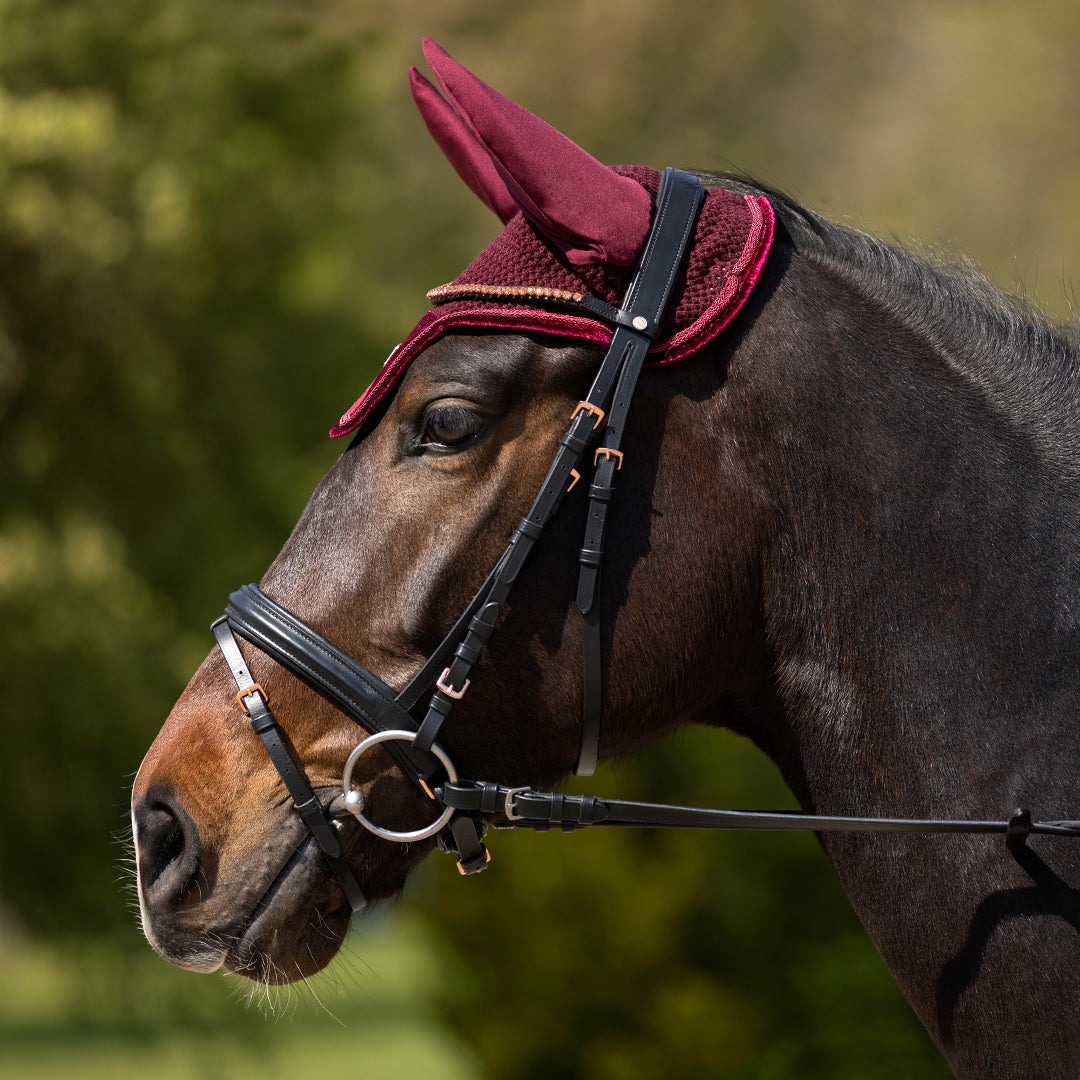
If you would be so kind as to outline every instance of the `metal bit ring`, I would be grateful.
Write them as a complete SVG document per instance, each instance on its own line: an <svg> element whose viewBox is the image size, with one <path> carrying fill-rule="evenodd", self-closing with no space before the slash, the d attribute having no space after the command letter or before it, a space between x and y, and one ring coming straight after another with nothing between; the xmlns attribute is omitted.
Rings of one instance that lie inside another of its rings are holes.
<svg viewBox="0 0 1080 1080"><path fill-rule="evenodd" d="M415 732L399 729L392 729L370 735L357 745L348 757L343 771L342 794L331 803L332 812L342 808L352 815L361 825L376 836L399 843L406 843L425 839L436 834L448 823L454 812L453 808L445 808L436 820L427 826L412 831L397 831L384 828L375 824L362 813L363 799L352 791L352 777L355 764L366 750L383 742L399 740L411 743L415 736ZM442 765L450 781L457 781L457 772L447 754L437 744L433 744L429 751Z"/></svg>

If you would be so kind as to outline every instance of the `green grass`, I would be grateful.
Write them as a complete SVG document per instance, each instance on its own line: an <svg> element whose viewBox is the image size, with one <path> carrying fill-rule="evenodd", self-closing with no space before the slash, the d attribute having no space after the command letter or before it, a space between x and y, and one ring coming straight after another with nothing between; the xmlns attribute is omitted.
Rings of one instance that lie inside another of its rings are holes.
<svg viewBox="0 0 1080 1080"><path fill-rule="evenodd" d="M136 1077L157 1080L226 1080L256 1076L263 1080L293 1080L300 1075L360 1075L398 1080L473 1080L480 1070L468 1049L437 1020L428 998L441 977L437 955L421 926L398 911L393 920L367 920L329 969L305 985L266 990L234 977L197 975L172 968L145 948L137 951L99 941L74 945L22 944L0 947L0 1076L7 1080L123 1080Z"/></svg>

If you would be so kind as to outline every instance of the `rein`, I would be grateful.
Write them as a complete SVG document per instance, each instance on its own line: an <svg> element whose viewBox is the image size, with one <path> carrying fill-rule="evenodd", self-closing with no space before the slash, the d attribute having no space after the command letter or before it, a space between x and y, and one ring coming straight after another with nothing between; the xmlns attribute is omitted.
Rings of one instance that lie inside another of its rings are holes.
<svg viewBox="0 0 1080 1080"><path fill-rule="evenodd" d="M614 335L587 395L576 407L539 494L514 532L505 551L461 616L409 684L399 693L251 584L232 594L224 616L211 627L238 688L237 697L354 911L367 900L344 856L337 832L349 816L383 839L406 843L435 836L441 848L456 853L463 874L482 871L490 858L482 839L492 814L506 818L496 827L573 830L590 825L684 828L1004 833L1011 851L1020 849L1031 832L1080 837L1080 822L1033 823L1027 810L1016 810L1006 822L881 819L818 816L797 811L763 812L703 809L565 795L459 779L450 758L436 740L444 723L470 686L470 674L531 551L568 492L580 480L586 451L596 442L576 601L582 620L584 688L581 744L576 773L591 776L597 759L602 708L601 683L600 587L606 517L623 457L621 441L635 386L691 241L704 194L702 182L690 174L667 168L662 176L650 231L621 308L599 304L595 313L614 327ZM243 637L369 731L346 760L341 789L325 806L292 755L263 690L253 679L234 635ZM363 793L351 787L355 764L369 749L381 744L440 813L428 826L410 831L387 830L365 817ZM412 712L434 685L422 721Z"/></svg>
<svg viewBox="0 0 1080 1080"><path fill-rule="evenodd" d="M506 824L496 823L495 828L528 828L544 832L555 826L566 832L590 826L773 831L834 831L939 834L946 833L1003 833L1010 851L1022 849L1029 835L1040 834L1074 837L1080 836L1080 821L1033 822L1029 810L1018 807L1006 821L888 818L818 815L798 810L759 811L703 808L599 798L595 796L570 796L556 792L542 792L487 783L449 781L436 792L447 807L465 811L505 815Z"/></svg>

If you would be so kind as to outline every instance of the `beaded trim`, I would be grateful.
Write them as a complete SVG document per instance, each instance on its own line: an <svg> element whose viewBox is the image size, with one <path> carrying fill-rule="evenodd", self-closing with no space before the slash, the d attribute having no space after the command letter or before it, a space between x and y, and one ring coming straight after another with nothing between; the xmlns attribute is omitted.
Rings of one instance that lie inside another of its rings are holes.
<svg viewBox="0 0 1080 1080"><path fill-rule="evenodd" d="M581 304L585 294L556 288L532 286L511 286L476 284L460 284L450 283L430 290L426 295L430 303L437 304L449 301L469 298L545 300Z"/></svg>

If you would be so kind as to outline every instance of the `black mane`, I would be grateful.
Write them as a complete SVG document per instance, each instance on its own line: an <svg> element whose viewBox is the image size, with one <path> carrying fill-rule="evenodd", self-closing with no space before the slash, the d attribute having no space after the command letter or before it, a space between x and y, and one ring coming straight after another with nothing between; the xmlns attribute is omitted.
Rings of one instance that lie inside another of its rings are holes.
<svg viewBox="0 0 1080 1080"><path fill-rule="evenodd" d="M980 392L988 407L1015 429L1030 438L1047 464L1073 478L1080 478L1080 345L1075 328L1054 321L1026 301L1002 291L967 260L948 260L925 249L915 251L822 218L781 192L742 177L702 173L707 183L731 190L766 195L796 250L866 297L931 346L947 366Z"/></svg>

